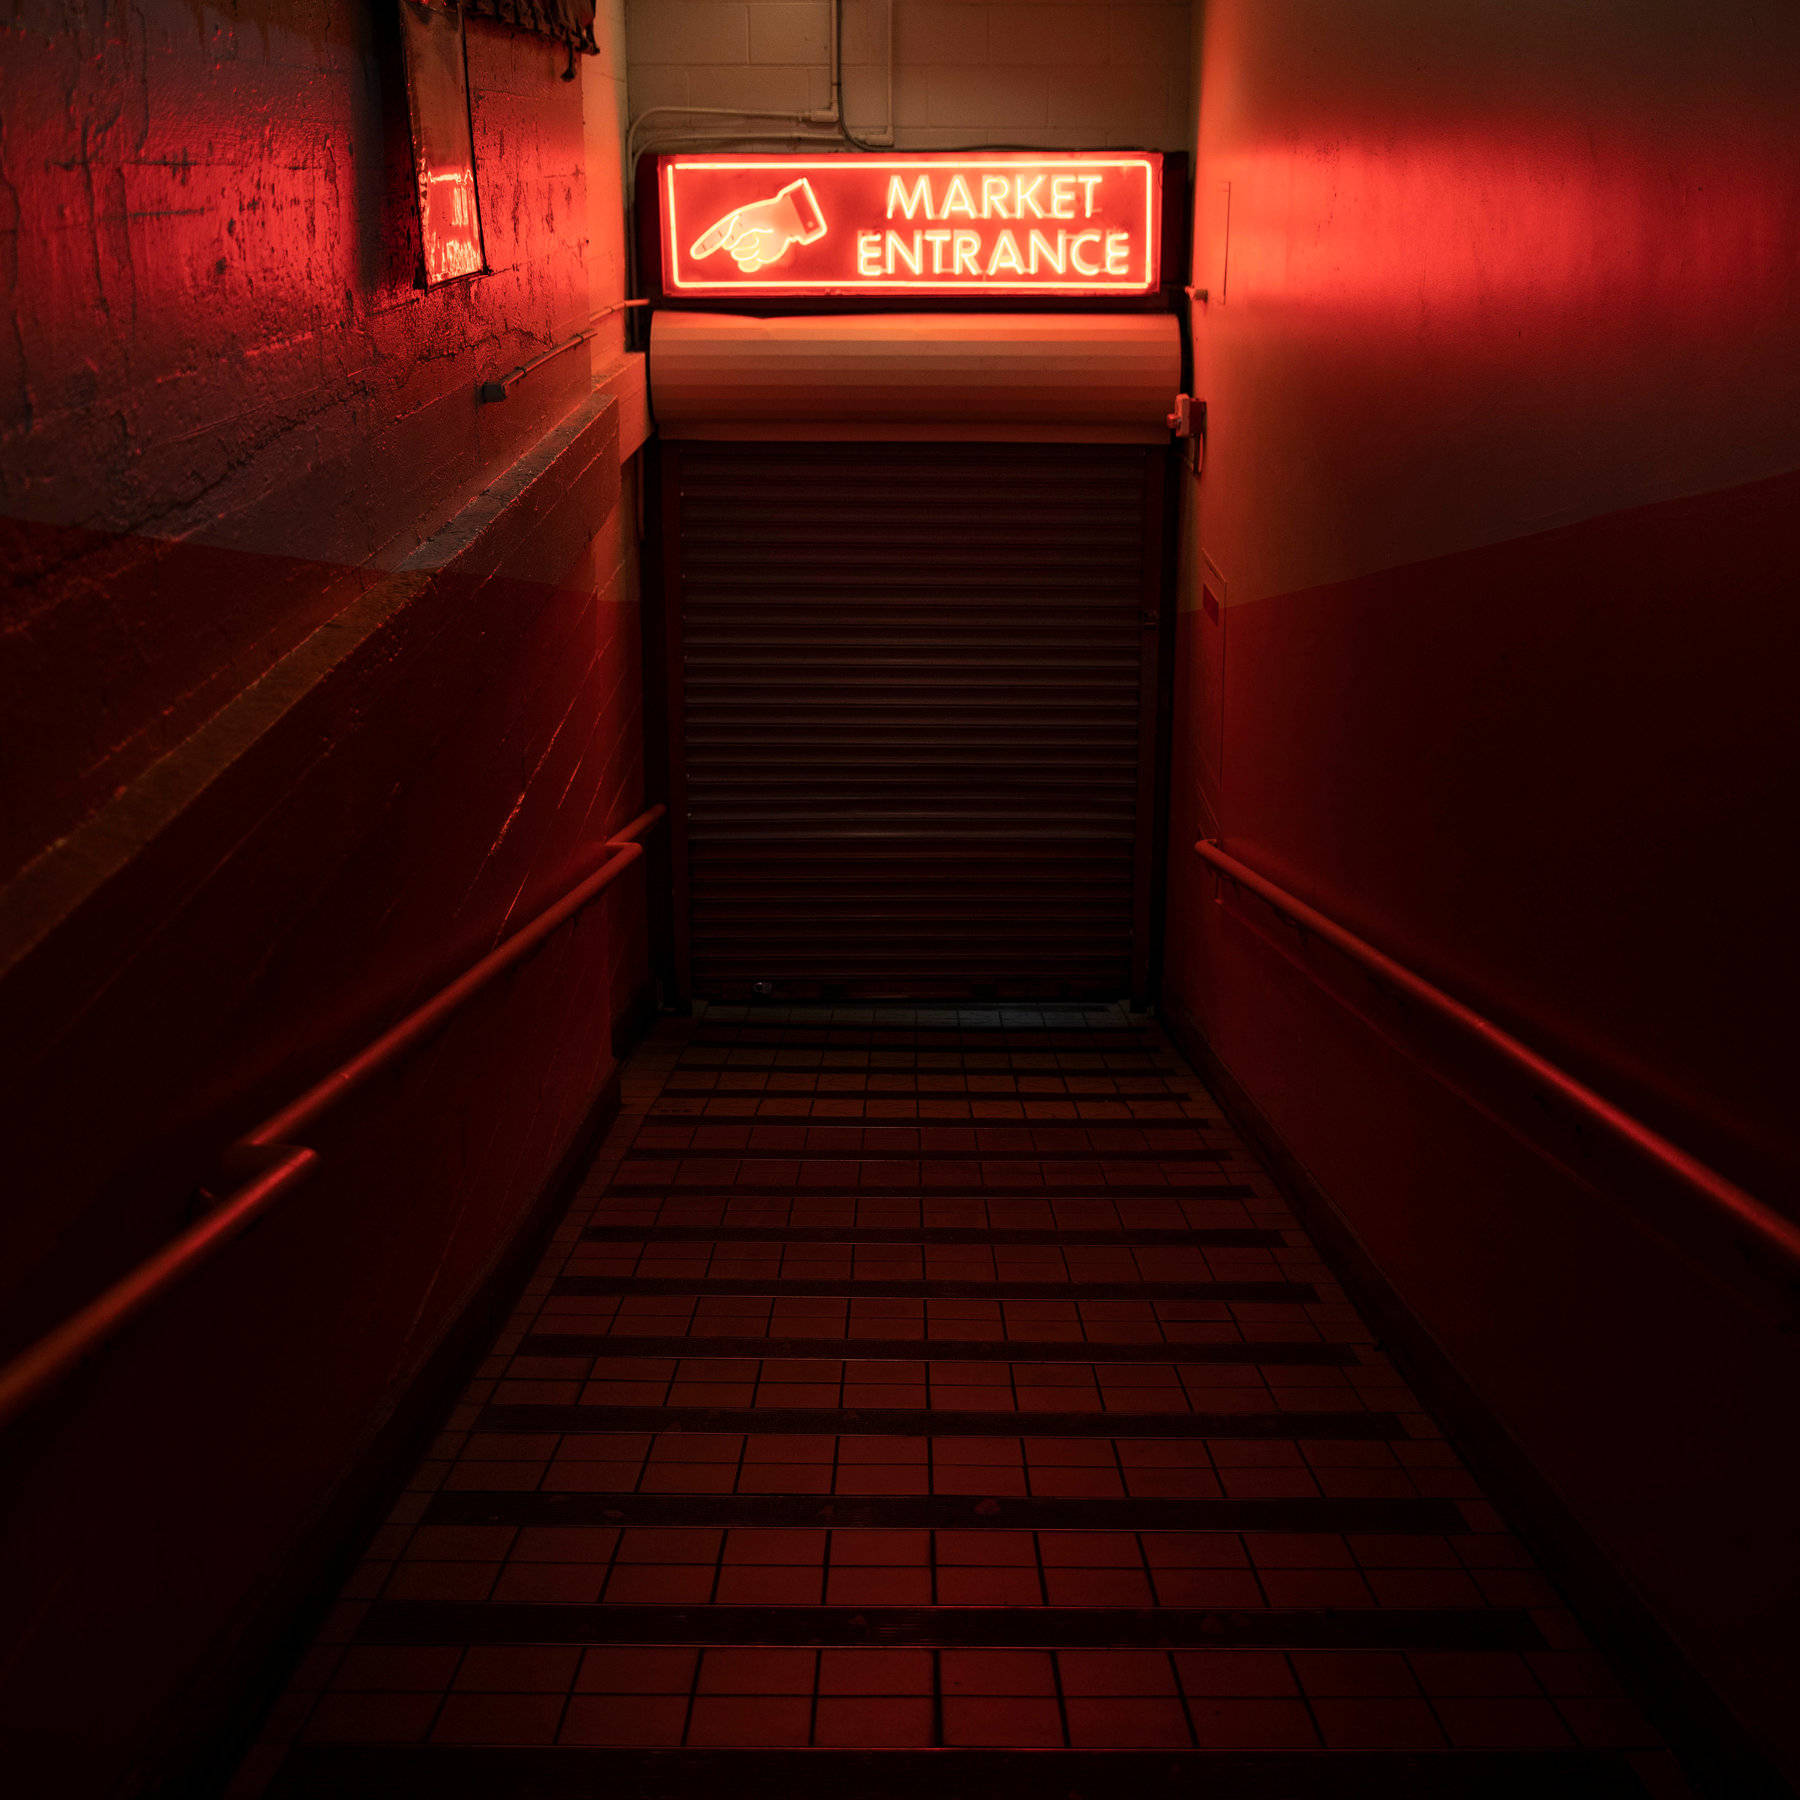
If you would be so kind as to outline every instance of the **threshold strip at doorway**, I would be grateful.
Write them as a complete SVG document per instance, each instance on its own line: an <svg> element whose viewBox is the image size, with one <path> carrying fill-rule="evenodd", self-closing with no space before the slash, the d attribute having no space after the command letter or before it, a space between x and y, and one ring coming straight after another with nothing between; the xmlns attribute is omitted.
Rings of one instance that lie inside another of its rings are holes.
<svg viewBox="0 0 1800 1800"><path fill-rule="evenodd" d="M933 1800L1594 1800L1679 1793L1667 1753L1376 1342L1281 1199L1171 1047L1146 1022L1016 1023L1004 1011L757 1015L713 1009L696 1022L665 1021L623 1071L625 1106L543 1267L331 1614L231 1800L569 1797ZM762 1156L682 1133L739 1125L858 1130L851 1154ZM899 1142L987 1146L955 1155L885 1154ZM1009 1137L929 1138L1002 1123Z"/></svg>

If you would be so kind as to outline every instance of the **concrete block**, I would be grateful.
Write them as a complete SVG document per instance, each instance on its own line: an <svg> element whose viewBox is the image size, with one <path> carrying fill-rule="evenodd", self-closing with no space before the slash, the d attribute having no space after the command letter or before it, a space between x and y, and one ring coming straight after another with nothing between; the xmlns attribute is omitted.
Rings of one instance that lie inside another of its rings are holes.
<svg viewBox="0 0 1800 1800"><path fill-rule="evenodd" d="M627 40L630 63L743 63L749 60L749 8L739 0L633 0L627 11Z"/></svg>
<svg viewBox="0 0 1800 1800"><path fill-rule="evenodd" d="M931 125L930 102L930 69L902 62L896 65L894 77L894 106L897 127L921 128Z"/></svg>
<svg viewBox="0 0 1800 1800"><path fill-rule="evenodd" d="M753 0L749 7L750 61L760 64L826 63L830 53L830 0Z"/></svg>
<svg viewBox="0 0 1800 1800"><path fill-rule="evenodd" d="M1096 67L1108 61L1110 32L1107 7L1096 0L1084 5L996 4L988 8L988 61L999 64Z"/></svg>
<svg viewBox="0 0 1800 1800"><path fill-rule="evenodd" d="M690 104L689 71L685 66L664 64L632 64L629 83L629 99L630 113L633 118L654 108L666 106L684 106Z"/></svg>
<svg viewBox="0 0 1800 1800"><path fill-rule="evenodd" d="M1168 112L1168 77L1163 69L1137 65L1049 71L1047 75L1048 108L1047 123L1107 134L1108 143L1155 143L1165 131Z"/></svg>
<svg viewBox="0 0 1800 1800"><path fill-rule="evenodd" d="M830 97L829 74L822 65L797 65L694 66L689 69L689 104L700 107L745 108L757 111L802 112L826 106Z"/></svg>
<svg viewBox="0 0 1800 1800"><path fill-rule="evenodd" d="M1109 8L1110 59L1114 64L1148 63L1167 68L1185 68L1190 60L1190 8L1186 3L1170 4L1168 0L1159 3L1115 4Z"/></svg>
<svg viewBox="0 0 1800 1800"><path fill-rule="evenodd" d="M988 7L954 0L899 0L895 24L897 61L902 65L970 65L984 63L989 57Z"/></svg>
<svg viewBox="0 0 1800 1800"><path fill-rule="evenodd" d="M928 124L975 128L1033 130L1047 123L1047 72L1033 68L939 66L928 73Z"/></svg>
<svg viewBox="0 0 1800 1800"><path fill-rule="evenodd" d="M888 54L888 12L890 4L897 8L904 6L904 0L843 0L843 55L845 63L885 62Z"/></svg>
<svg viewBox="0 0 1800 1800"><path fill-rule="evenodd" d="M885 63L848 64L843 69L843 106L851 128L860 134L884 129L889 124L887 76Z"/></svg>

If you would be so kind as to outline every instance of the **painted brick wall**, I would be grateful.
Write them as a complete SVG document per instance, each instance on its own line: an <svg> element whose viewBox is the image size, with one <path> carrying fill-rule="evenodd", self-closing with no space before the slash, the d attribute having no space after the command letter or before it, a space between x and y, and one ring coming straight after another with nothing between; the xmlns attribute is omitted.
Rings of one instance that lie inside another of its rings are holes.
<svg viewBox="0 0 1800 1800"><path fill-rule="evenodd" d="M0 268L14 316L0 339L0 1133L8 1153L0 1232L0 1353L9 1356L185 1227L220 1150L590 871L601 839L644 807L634 497L618 455L618 407L590 404L590 366L619 345L621 326L530 376L504 405L481 405L476 384L573 334L594 305L622 296L623 29L619 0L601 6L602 55L566 83L561 47L482 19L468 27L475 148L491 274L427 294L413 288L409 156L392 9L349 0L26 4L0 25ZM319 1174L0 1440L0 1764L19 1793L117 1794L173 1767L240 1694L273 1611L303 1583L357 1463L519 1231L613 1076L615 1025L646 982L644 877L637 871L417 1055L310 1133ZM395 571L449 521L455 554L433 574Z"/></svg>
<svg viewBox="0 0 1800 1800"><path fill-rule="evenodd" d="M893 96L896 142L900 147L924 149L993 144L1077 148L1130 147L1177 150L1189 141L1189 0L1087 0L1083 3L1002 3L998 0L893 0L895 57ZM806 110L828 105L828 0L627 0L631 113L664 106ZM844 62L847 118L857 132L879 131L886 122L886 0L845 0ZM730 128L731 120L668 118L639 138Z"/></svg>

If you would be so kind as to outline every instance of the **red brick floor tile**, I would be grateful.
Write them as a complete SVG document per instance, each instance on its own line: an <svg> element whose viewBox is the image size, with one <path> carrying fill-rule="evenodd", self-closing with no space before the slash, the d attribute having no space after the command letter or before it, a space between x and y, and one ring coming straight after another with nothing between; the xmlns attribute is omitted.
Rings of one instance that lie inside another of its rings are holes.
<svg viewBox="0 0 1800 1800"><path fill-rule="evenodd" d="M510 1564L500 1572L490 1596L495 1602L532 1604L591 1604L599 1599L608 1577L604 1565L588 1564L526 1564Z"/></svg>
<svg viewBox="0 0 1800 1800"><path fill-rule="evenodd" d="M947 1747L1005 1747L1010 1748L1061 1747L1065 1741L1061 1712L1056 1699L958 1694L946 1693L942 1705L943 1740Z"/></svg>
<svg viewBox="0 0 1800 1800"><path fill-rule="evenodd" d="M1290 1659L1304 1691L1311 1697L1415 1696L1420 1690L1406 1658L1395 1651L1300 1651L1290 1652Z"/></svg>
<svg viewBox="0 0 1800 1800"><path fill-rule="evenodd" d="M809 1741L813 1701L801 1696L735 1695L697 1695L694 1700L686 1740L690 1746L701 1747L803 1746Z"/></svg>
<svg viewBox="0 0 1800 1800"><path fill-rule="evenodd" d="M633 1646L587 1648L583 1653L575 1684L576 1693L593 1692L628 1695L658 1694L686 1696L692 1686L699 1652L688 1647Z"/></svg>
<svg viewBox="0 0 1800 1800"><path fill-rule="evenodd" d="M1017 1567L976 1568L939 1566L935 1577L938 1604L957 1606L1032 1606L1044 1603L1037 1570Z"/></svg>
<svg viewBox="0 0 1800 1800"><path fill-rule="evenodd" d="M1153 1577L1157 1603L1163 1606L1212 1608L1245 1608L1263 1605L1262 1592L1254 1575L1248 1570L1165 1569L1156 1571Z"/></svg>
<svg viewBox="0 0 1800 1800"><path fill-rule="evenodd" d="M1176 1691L1176 1679L1169 1655L1164 1651L1108 1649L1104 1650L1062 1650L1055 1654L1063 1691L1067 1697L1148 1696L1173 1695Z"/></svg>
<svg viewBox="0 0 1800 1800"><path fill-rule="evenodd" d="M1295 1677L1286 1657L1278 1651L1251 1650L1233 1651L1182 1650L1174 1652L1173 1659L1180 1686L1191 1702L1208 1699L1291 1696L1298 1692Z"/></svg>
<svg viewBox="0 0 1800 1800"><path fill-rule="evenodd" d="M563 1694L519 1693L452 1693L445 1702L431 1733L432 1742L452 1744L539 1745L555 1742L564 1709Z"/></svg>
<svg viewBox="0 0 1800 1800"><path fill-rule="evenodd" d="M930 1697L821 1697L817 1702L812 1741L819 1746L866 1748L917 1748L932 1745L935 1712Z"/></svg>
<svg viewBox="0 0 1800 1800"><path fill-rule="evenodd" d="M930 1696L933 1690L933 1653L923 1650L828 1649L821 1651L817 1685L820 1696Z"/></svg>
<svg viewBox="0 0 1800 1800"><path fill-rule="evenodd" d="M466 1650L452 1685L454 1690L493 1693L566 1693L572 1685L583 1653L576 1646L476 1645Z"/></svg>
<svg viewBox="0 0 1800 1800"><path fill-rule="evenodd" d="M722 1568L712 1599L719 1605L815 1605L820 1602L824 1583L824 1571L816 1567L771 1567L748 1565Z"/></svg>
<svg viewBox="0 0 1800 1800"><path fill-rule="evenodd" d="M826 1591L827 1604L855 1606L905 1606L930 1604L932 1595L931 1571L927 1568L833 1568L828 1573Z"/></svg>
<svg viewBox="0 0 1800 1800"><path fill-rule="evenodd" d="M1053 1697L1057 1691L1055 1669L1049 1652L1002 1649L984 1650L946 1650L940 1653L940 1680L944 1696L959 1695Z"/></svg>
<svg viewBox="0 0 1800 1800"><path fill-rule="evenodd" d="M854 1565L894 1567L908 1565L927 1566L931 1555L931 1535L929 1531L859 1529L833 1531L831 1541L831 1561L833 1570Z"/></svg>
<svg viewBox="0 0 1800 1800"><path fill-rule="evenodd" d="M1046 1568L1044 1572L1045 1591L1051 1606L1139 1607L1152 1605L1155 1599L1148 1576L1140 1569L1092 1569Z"/></svg>
<svg viewBox="0 0 1800 1800"><path fill-rule="evenodd" d="M607 1581L604 1597L608 1604L669 1605L705 1603L711 1596L714 1579L713 1568L682 1564L678 1565L615 1566Z"/></svg>
<svg viewBox="0 0 1800 1800"><path fill-rule="evenodd" d="M1319 1746L1319 1736L1307 1707L1297 1699L1243 1697L1199 1700L1190 1699L1188 1708L1195 1740L1201 1749L1248 1750L1308 1749Z"/></svg>
<svg viewBox="0 0 1800 1800"><path fill-rule="evenodd" d="M380 1595L384 1600L455 1601L481 1601L487 1599L499 1573L499 1565L492 1563L459 1563L409 1562L396 1565L381 1585ZM372 1597L363 1593L355 1597Z"/></svg>
<svg viewBox="0 0 1800 1800"><path fill-rule="evenodd" d="M567 1704L557 1741L566 1745L602 1747L672 1747L681 1744L689 1708L688 1696L577 1694Z"/></svg>
<svg viewBox="0 0 1800 1800"><path fill-rule="evenodd" d="M1097 1699L1069 1697L1065 1704L1070 1745L1074 1747L1188 1747L1192 1741L1185 1713L1179 1701L1172 1699L1120 1697Z"/></svg>
<svg viewBox="0 0 1800 1800"><path fill-rule="evenodd" d="M705 1694L805 1695L814 1691L817 1652L811 1649L783 1648L760 1646L752 1648L724 1647L708 1648L702 1652L697 1693Z"/></svg>
<svg viewBox="0 0 1800 1800"><path fill-rule="evenodd" d="M513 1562L604 1563L610 1561L621 1534L615 1529L584 1527L565 1528L547 1527L528 1527L520 1531L510 1556Z"/></svg>

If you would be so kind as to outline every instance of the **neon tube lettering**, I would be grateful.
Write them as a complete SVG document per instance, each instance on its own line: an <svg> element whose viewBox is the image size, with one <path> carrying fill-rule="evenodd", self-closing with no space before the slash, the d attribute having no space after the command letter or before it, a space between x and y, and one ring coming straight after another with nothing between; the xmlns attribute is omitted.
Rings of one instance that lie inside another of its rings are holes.
<svg viewBox="0 0 1800 1800"><path fill-rule="evenodd" d="M1053 268L1056 274L1063 275L1066 269L1066 234L1058 232L1053 246L1047 235L1034 229L1029 233L1029 273L1036 275L1039 271L1041 262Z"/></svg>
<svg viewBox="0 0 1800 1800"><path fill-rule="evenodd" d="M942 219L960 216L973 220L977 216L973 200L964 178L960 174L953 177L936 216Z"/></svg>
<svg viewBox="0 0 1800 1800"><path fill-rule="evenodd" d="M909 196L899 175L890 177L887 200L886 216L891 219L898 208L905 218L912 219L922 209L928 221L933 215L931 211L929 177L920 175Z"/></svg>
<svg viewBox="0 0 1800 1800"><path fill-rule="evenodd" d="M954 233L954 273L960 275L965 273L978 276L980 272L978 261L981 245L980 233L960 230Z"/></svg>
<svg viewBox="0 0 1800 1800"><path fill-rule="evenodd" d="M1069 258L1077 274L1091 277L1101 274L1101 264L1097 261L1090 266L1082 261L1082 250L1084 245L1101 245L1103 235L1098 231L1086 231L1074 235L1069 244Z"/></svg>

